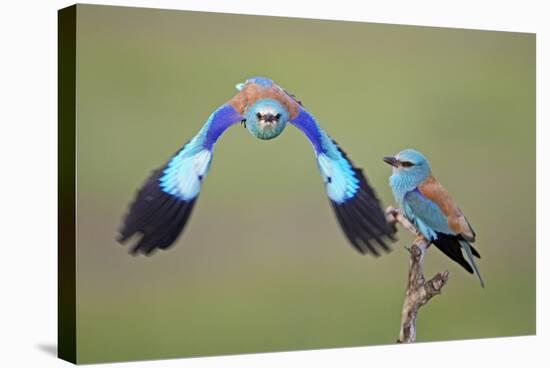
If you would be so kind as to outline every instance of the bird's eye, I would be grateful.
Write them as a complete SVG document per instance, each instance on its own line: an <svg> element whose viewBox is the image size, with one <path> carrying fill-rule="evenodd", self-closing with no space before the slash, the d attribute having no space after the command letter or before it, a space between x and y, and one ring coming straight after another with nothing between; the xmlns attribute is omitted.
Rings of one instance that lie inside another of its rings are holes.
<svg viewBox="0 0 550 368"><path fill-rule="evenodd" d="M280 112L279 114L278 112L275 117L276 120L279 120L281 116Z"/></svg>
<svg viewBox="0 0 550 368"><path fill-rule="evenodd" d="M402 163L401 161L401 166L406 167L411 167L415 165L412 162L404 161Z"/></svg>
<svg viewBox="0 0 550 368"><path fill-rule="evenodd" d="M261 113L258 112L256 115L258 119L261 119L262 117Z"/></svg>

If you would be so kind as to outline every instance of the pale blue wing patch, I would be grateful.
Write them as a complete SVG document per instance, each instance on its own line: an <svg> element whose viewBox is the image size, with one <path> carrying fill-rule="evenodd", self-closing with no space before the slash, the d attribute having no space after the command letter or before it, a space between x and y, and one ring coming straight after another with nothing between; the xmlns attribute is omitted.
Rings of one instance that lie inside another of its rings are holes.
<svg viewBox="0 0 550 368"><path fill-rule="evenodd" d="M329 158L325 153L321 153L317 157L318 166L325 184L327 194L332 201L340 204L353 197L359 188L359 182L354 173L352 166L343 157L334 159Z"/></svg>
<svg viewBox="0 0 550 368"><path fill-rule="evenodd" d="M210 166L212 156L212 152L207 149L197 149L192 140L175 156L171 159L164 171L164 175L160 179L160 185L163 191L174 196L184 200L192 200L199 194L202 181L206 175Z"/></svg>

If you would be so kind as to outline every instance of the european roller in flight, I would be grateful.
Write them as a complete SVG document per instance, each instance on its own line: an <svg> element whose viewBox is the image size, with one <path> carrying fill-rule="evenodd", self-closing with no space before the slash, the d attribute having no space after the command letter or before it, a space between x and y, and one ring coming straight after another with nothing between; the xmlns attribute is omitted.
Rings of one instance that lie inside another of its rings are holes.
<svg viewBox="0 0 550 368"><path fill-rule="evenodd" d="M424 155L414 149L406 149L391 157L384 157L384 161L393 167L389 182L394 196L404 215L416 228L425 239L433 244L446 255L459 264L470 273L475 272L483 287L485 285L474 260L474 256L480 258L479 252L470 244L475 241L476 235L472 227L463 213L447 191L432 174L429 162ZM464 258L462 250L464 250L469 262Z"/></svg>
<svg viewBox="0 0 550 368"><path fill-rule="evenodd" d="M167 249L173 244L184 229L201 190L202 184L211 166L215 144L226 129L241 122L253 136L263 140L278 138L288 124L293 125L308 138L314 150L317 164L330 202L340 225L349 242L361 253L378 256L381 249L389 251L388 240L394 240L394 230L388 225L379 200L360 168L355 167L343 151L320 126L312 114L307 111L298 99L267 78L255 77L237 85L238 93L211 114L197 134L184 145L163 165L154 171L138 192L123 221L118 241L123 243L135 234L142 234L131 249L132 253L150 254L156 249Z"/></svg>

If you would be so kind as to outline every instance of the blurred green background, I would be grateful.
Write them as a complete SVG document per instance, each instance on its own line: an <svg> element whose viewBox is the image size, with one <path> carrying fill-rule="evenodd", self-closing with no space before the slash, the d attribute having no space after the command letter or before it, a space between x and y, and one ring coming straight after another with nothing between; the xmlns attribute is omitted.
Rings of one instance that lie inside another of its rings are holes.
<svg viewBox="0 0 550 368"><path fill-rule="evenodd" d="M169 251L134 258L115 241L118 227L130 201L152 169L160 166L200 128L211 112L237 93L233 85L255 75L268 76L298 97L359 167L363 167L385 205L394 203L387 181L391 170L380 158L408 147L418 148L429 157L435 174L452 193L478 233L479 264L487 288L435 249L429 249L426 276L448 268L452 278L443 293L419 312L417 341L428 341L535 334L535 35L516 33L144 9L79 5L77 11L77 230L77 343L79 363L352 346L395 343L397 337L408 267L409 234L401 230L393 252L377 259L359 255L346 241L331 210L309 142L291 125L274 141L259 141L238 125L227 131L217 144L212 168L185 233Z"/></svg>

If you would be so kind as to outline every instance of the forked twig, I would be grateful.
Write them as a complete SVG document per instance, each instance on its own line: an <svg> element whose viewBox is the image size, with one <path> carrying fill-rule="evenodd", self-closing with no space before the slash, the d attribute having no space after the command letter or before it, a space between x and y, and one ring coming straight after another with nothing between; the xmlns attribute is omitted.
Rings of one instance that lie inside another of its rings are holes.
<svg viewBox="0 0 550 368"><path fill-rule="evenodd" d="M416 321L419 308L424 305L434 296L440 294L442 289L447 283L449 276L449 271L439 272L430 280L426 282L423 272L423 266L426 251L430 243L420 234L412 223L406 219L400 211L390 206L386 210L386 217L389 224L394 227L399 223L410 232L417 236L411 247L406 249L410 252L410 263L407 288L401 315L401 323L399 335L397 342L402 343L409 343L416 341Z"/></svg>

